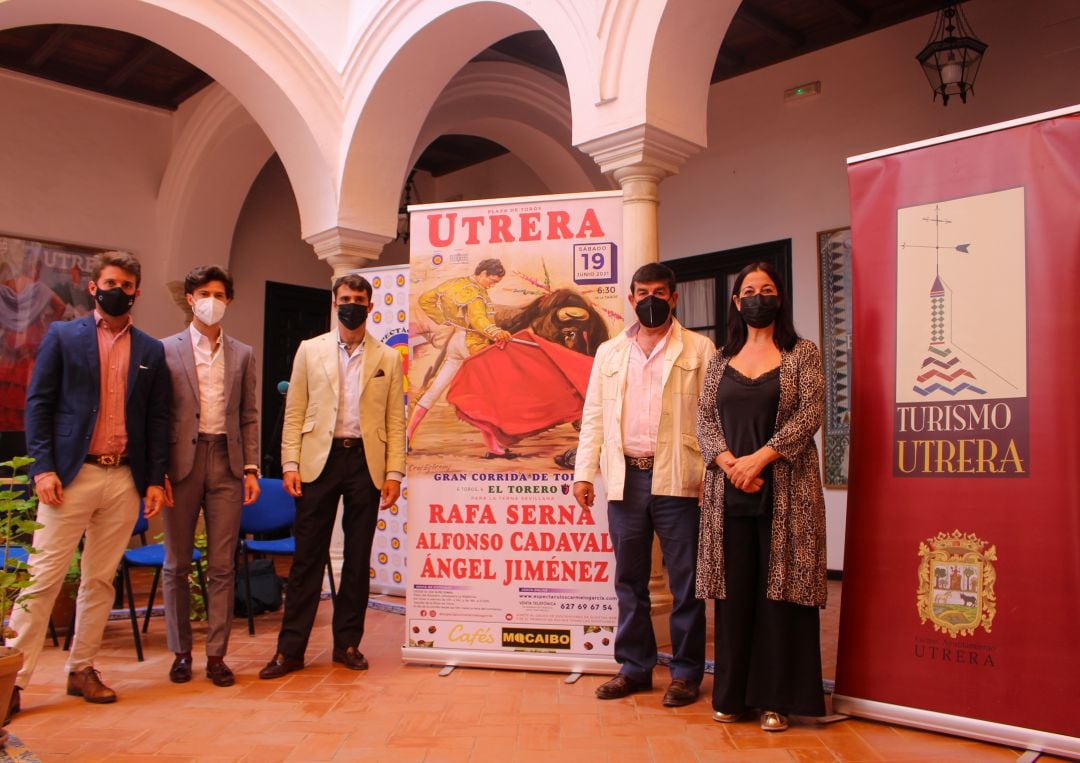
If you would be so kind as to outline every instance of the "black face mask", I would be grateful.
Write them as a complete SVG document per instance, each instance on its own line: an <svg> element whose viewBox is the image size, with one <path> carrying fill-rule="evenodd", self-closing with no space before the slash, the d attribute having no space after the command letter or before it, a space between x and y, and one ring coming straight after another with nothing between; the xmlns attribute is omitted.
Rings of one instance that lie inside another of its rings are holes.
<svg viewBox="0 0 1080 763"><path fill-rule="evenodd" d="M365 321L368 315L368 306L355 303L345 303L338 306L337 316L339 322L349 330L354 330L360 327Z"/></svg>
<svg viewBox="0 0 1080 763"><path fill-rule="evenodd" d="M94 298L105 314L114 317L118 317L127 313L134 304L135 296L126 294L120 286L110 289L97 288Z"/></svg>
<svg viewBox="0 0 1080 763"><path fill-rule="evenodd" d="M757 294L740 298L741 316L748 325L755 328L763 328L773 323L780 310L780 300L778 296Z"/></svg>
<svg viewBox="0 0 1080 763"><path fill-rule="evenodd" d="M649 328L656 328L663 325L671 315L671 307L669 302L654 295L650 295L637 302L635 306L635 312L642 325Z"/></svg>

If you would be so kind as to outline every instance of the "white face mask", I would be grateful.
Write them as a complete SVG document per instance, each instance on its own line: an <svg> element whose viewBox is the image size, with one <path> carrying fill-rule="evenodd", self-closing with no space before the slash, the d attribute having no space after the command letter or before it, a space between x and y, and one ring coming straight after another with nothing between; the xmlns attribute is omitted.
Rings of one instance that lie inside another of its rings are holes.
<svg viewBox="0 0 1080 763"><path fill-rule="evenodd" d="M226 311L226 303L213 297L207 297L195 300L192 304L192 309L195 317L199 319L203 324L210 326L215 325L221 321Z"/></svg>

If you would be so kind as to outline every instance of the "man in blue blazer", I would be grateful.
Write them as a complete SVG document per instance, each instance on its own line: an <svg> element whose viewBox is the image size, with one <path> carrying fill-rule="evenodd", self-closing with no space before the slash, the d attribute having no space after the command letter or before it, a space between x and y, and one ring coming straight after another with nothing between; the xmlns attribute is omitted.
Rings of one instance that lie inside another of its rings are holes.
<svg viewBox="0 0 1080 763"><path fill-rule="evenodd" d="M18 675L9 713L19 712L19 690L27 685L40 652L53 604L81 537L85 534L74 641L67 661L67 693L94 703L116 702L116 693L104 685L93 666L114 597L112 581L138 515L141 497L145 498L145 516L154 516L163 504L170 418L170 383L162 343L133 327L129 312L139 293L141 266L131 254L107 251L96 258L88 287L96 308L91 315L69 322L52 322L40 347L27 394L25 426L29 455L35 459L30 469L39 503L37 521L44 526L35 532L29 565L34 579L25 606L15 608L10 623L18 635L9 643L24 652L24 664Z"/></svg>

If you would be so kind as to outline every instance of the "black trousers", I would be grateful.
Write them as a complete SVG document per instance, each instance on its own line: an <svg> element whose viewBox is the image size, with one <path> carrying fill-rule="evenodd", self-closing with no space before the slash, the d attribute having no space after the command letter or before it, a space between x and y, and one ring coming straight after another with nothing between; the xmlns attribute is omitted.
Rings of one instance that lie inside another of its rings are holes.
<svg viewBox="0 0 1080 763"><path fill-rule="evenodd" d="M818 608L766 599L766 592L771 532L771 516L751 517L724 517L724 546L727 599L715 601L715 670L713 686L713 709L725 713L740 713L750 708L807 716L825 715L821 667Z"/></svg>
<svg viewBox="0 0 1080 763"><path fill-rule="evenodd" d="M297 510L293 533L296 539L296 550L287 585L284 614L278 640L278 652L291 659L303 659L317 611L339 498L345 498L342 525L344 536L344 560L337 591L332 626L335 649L359 645L363 634L370 587L370 555L379 511L380 489L372 483L362 448L345 448L333 445L322 473L315 481L302 484L302 496L296 500Z"/></svg>

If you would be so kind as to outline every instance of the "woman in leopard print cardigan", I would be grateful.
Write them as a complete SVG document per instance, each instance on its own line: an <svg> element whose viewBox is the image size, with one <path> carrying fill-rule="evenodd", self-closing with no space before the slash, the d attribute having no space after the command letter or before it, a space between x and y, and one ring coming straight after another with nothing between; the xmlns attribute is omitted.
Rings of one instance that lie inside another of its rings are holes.
<svg viewBox="0 0 1080 763"><path fill-rule="evenodd" d="M706 466L701 512L696 588L698 598L715 598L716 668L713 695L714 719L723 723L739 720L750 708L762 709L761 727L769 732L787 729L787 714L824 715L817 609L826 603L825 510L814 435L822 422L824 399L823 373L820 352L812 342L797 337L791 318L790 303L773 268L768 263L753 263L738 274L729 307L727 343L709 364L699 405L698 438Z"/></svg>

